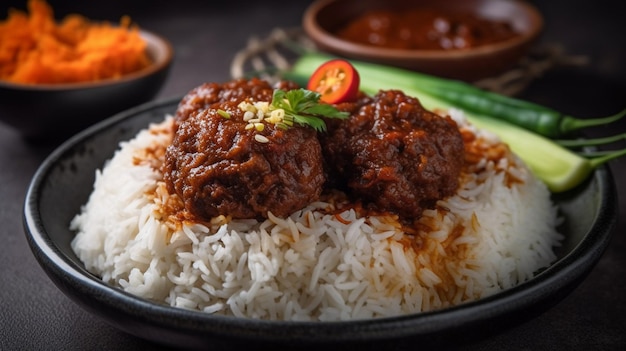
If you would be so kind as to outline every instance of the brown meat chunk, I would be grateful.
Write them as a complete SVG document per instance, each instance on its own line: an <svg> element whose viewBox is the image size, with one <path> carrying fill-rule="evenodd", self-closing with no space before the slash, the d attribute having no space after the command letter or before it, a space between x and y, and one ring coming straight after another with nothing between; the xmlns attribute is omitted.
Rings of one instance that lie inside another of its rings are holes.
<svg viewBox="0 0 626 351"><path fill-rule="evenodd" d="M261 80L246 81L240 80L223 84L206 84L187 95L180 105L178 127L172 142L167 149L163 168L164 178L170 192L178 194L183 201L187 211L198 218L206 220L218 215L224 215L236 218L266 218L268 210L278 217L284 217L319 199L325 179L323 169L321 147L313 128L295 126L286 130L265 122L265 130L246 129L247 122L243 120L243 112L236 106L244 99L255 101L271 101L272 88ZM266 136L269 142L260 142L254 139L259 134ZM228 119L218 114L219 109L231 114Z"/></svg>
<svg viewBox="0 0 626 351"><path fill-rule="evenodd" d="M321 141L330 179L345 184L352 195L377 210L394 212L405 218L418 218L424 209L434 206L436 201L454 193L458 186L458 180L464 160L464 144L456 123L448 117L441 117L424 109L417 99L407 96L399 91L382 91L371 98L362 98L352 106L341 106L342 109L353 111L350 119L339 123L330 123L328 134L320 134Z"/></svg>
<svg viewBox="0 0 626 351"><path fill-rule="evenodd" d="M275 87L266 82L257 78L247 79L238 79L222 83L210 82L212 83L205 83L193 89L183 97L176 111L176 117L177 121L182 121L188 118L192 114L208 108L213 104L227 102L233 102L238 103L244 100L257 101L271 101L274 89L290 90L299 88L296 84L290 81L279 81Z"/></svg>

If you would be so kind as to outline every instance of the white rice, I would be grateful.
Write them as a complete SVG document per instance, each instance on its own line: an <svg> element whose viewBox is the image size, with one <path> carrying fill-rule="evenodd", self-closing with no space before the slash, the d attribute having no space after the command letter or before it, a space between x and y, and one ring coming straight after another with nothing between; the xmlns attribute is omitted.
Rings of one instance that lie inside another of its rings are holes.
<svg viewBox="0 0 626 351"><path fill-rule="evenodd" d="M337 216L325 210L333 207L330 203L316 202L284 219L272 217L264 222L217 217L210 223L175 222L162 207L170 200L159 173L147 162L153 154L145 151L166 146L171 137L168 127L172 120L168 115L163 123L151 126L129 141L121 143L118 151L96 175L93 194L70 225L77 234L71 246L89 271L99 276L107 283L144 298L173 306L219 314L274 320L308 320L328 321L384 317L435 310L482 298L519 284L555 260L553 248L559 244L557 208L552 204L546 186L534 177L522 162L509 152L497 159L483 158L471 173L464 175L457 194L438 203L438 209L426 210L420 221L420 231L415 237L405 234L393 216L359 218L354 210L347 210ZM503 147L496 137L469 125L459 110L449 112L465 132L475 133L479 144L488 149Z"/></svg>

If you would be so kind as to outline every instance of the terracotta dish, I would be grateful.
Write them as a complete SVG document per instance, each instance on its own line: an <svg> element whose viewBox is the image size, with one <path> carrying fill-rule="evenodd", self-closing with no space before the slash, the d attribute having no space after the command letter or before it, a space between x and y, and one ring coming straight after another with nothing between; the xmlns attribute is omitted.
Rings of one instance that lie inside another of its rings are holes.
<svg viewBox="0 0 626 351"><path fill-rule="evenodd" d="M495 75L509 69L525 55L541 33L543 25L542 15L531 5L524 1L510 0L452 0L448 1L426 0L419 0L408 2L400 0L377 1L373 0L318 0L311 4L305 12L302 24L305 32L320 50L346 58L378 63L406 68L434 75L471 81ZM396 13L405 14L416 9L421 11L426 9L447 14L460 14L488 21L507 23L517 34L505 40L459 49L406 48L390 47L361 43L344 39L337 34L343 27L372 10L379 11L392 11Z"/></svg>

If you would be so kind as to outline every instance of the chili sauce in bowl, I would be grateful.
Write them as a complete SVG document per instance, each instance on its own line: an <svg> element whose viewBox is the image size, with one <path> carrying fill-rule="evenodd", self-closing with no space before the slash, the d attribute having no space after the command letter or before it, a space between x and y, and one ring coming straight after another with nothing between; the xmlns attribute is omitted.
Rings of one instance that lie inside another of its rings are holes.
<svg viewBox="0 0 626 351"><path fill-rule="evenodd" d="M527 52L540 35L543 25L542 15L530 4L516 0L455 0L443 2L428 0L406 2L398 0L381 1L369 0L317 0L305 12L302 23L305 32L319 50L342 57L410 69L447 78L473 81L500 74L513 67Z"/></svg>

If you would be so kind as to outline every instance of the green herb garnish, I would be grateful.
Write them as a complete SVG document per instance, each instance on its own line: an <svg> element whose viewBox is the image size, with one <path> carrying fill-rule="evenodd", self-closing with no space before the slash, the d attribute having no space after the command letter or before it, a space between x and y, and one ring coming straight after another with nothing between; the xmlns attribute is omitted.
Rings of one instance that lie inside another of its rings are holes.
<svg viewBox="0 0 626 351"><path fill-rule="evenodd" d="M304 89L298 89L286 91L279 89L275 89L273 95L271 106L275 109L283 109L285 112L284 119L286 126L295 123L312 127L319 132L326 131L326 125L324 121L321 117L332 118L345 119L349 117L349 113L337 110L334 106L320 102L321 94L316 92Z"/></svg>
<svg viewBox="0 0 626 351"><path fill-rule="evenodd" d="M221 109L218 109L217 112L217 114L224 118L229 119L231 118L231 116L228 112Z"/></svg>

